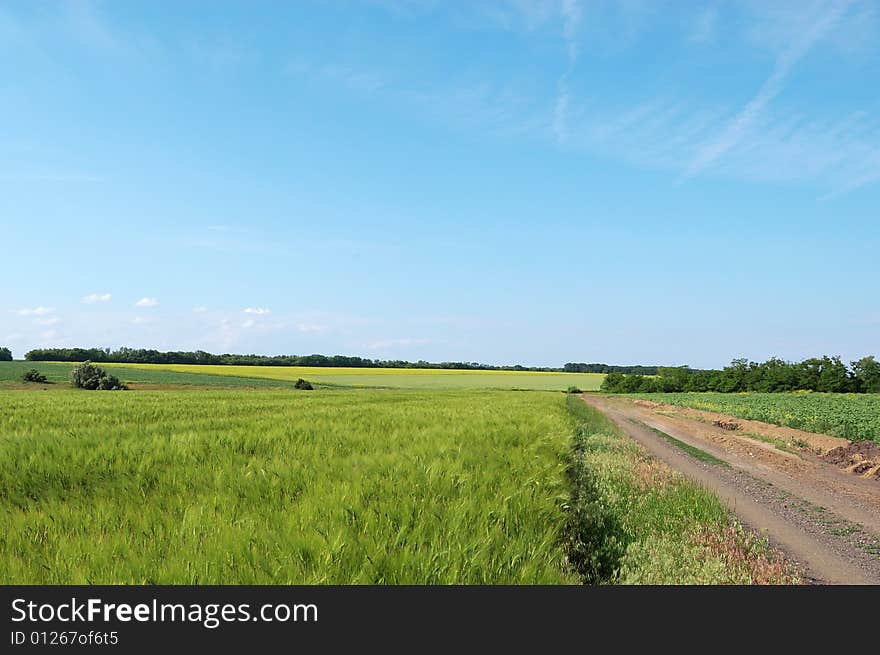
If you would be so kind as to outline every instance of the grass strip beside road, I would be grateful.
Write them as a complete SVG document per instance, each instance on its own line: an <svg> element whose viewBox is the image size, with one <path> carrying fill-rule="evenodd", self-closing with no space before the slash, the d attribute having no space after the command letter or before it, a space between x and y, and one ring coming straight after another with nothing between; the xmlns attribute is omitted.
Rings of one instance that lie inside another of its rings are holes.
<svg viewBox="0 0 880 655"><path fill-rule="evenodd" d="M613 584L784 584L800 581L786 562L762 540L742 528L714 494L674 472L647 453L607 418L573 394L567 397L567 404L574 423L574 435L567 469L571 490L564 538L570 562L586 583Z"/></svg>

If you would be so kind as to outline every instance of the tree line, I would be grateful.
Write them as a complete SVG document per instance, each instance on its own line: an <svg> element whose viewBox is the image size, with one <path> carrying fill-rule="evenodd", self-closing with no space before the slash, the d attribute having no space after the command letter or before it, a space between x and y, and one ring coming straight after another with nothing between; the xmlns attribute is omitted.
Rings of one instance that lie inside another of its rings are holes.
<svg viewBox="0 0 880 655"><path fill-rule="evenodd" d="M566 363L562 369L564 372L577 373L601 373L605 374L612 373L634 374L645 375L658 375L659 366L653 366L633 365L629 366L611 365L596 363Z"/></svg>
<svg viewBox="0 0 880 655"><path fill-rule="evenodd" d="M422 360L416 361L370 359L356 356L314 354L310 355L284 355L268 356L264 355L214 354L203 351L172 351L166 352L150 349L138 349L123 347L116 350L96 348L47 348L31 350L25 354L25 359L31 361L123 363L173 364L245 365L252 366L294 366L372 368L411 368L477 370L495 370L561 372L561 368L541 367L528 367L519 365L505 366L496 366L471 362L447 362L433 363Z"/></svg>
<svg viewBox="0 0 880 655"><path fill-rule="evenodd" d="M781 392L802 390L838 393L880 393L880 364L873 355L846 364L838 357L823 356L792 363L775 357L760 363L742 359L734 359L730 365L720 370L698 370L687 367L658 367L656 376L610 372L601 385L601 391L615 393L696 392Z"/></svg>

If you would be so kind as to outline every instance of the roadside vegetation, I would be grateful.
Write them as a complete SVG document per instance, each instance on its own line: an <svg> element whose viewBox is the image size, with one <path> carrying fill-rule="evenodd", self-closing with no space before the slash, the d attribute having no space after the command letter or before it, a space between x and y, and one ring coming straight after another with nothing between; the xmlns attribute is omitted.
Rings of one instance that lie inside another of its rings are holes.
<svg viewBox="0 0 880 655"><path fill-rule="evenodd" d="M715 496L701 487L684 479L650 456L600 413L584 404L577 396L568 395L567 406L576 423L573 447L568 467L572 490L565 535L570 560L586 582L616 584L787 584L800 582L798 576L768 544L743 529Z"/></svg>

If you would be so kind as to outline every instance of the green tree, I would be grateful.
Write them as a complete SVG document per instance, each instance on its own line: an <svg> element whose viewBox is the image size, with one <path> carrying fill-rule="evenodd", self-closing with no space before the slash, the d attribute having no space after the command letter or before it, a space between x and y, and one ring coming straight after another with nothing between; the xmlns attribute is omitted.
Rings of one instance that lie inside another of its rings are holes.
<svg viewBox="0 0 880 655"><path fill-rule="evenodd" d="M877 361L874 356L866 356L861 359L851 363L851 365L854 377L859 387L859 391L870 393L880 393L880 362Z"/></svg>
<svg viewBox="0 0 880 655"><path fill-rule="evenodd" d="M653 384L659 391L666 392L681 392L687 389L691 372L687 366L681 367L660 367L658 370L659 376Z"/></svg>
<svg viewBox="0 0 880 655"><path fill-rule="evenodd" d="M75 387L90 390L124 390L128 388L120 382L118 378L109 374L101 368L96 366L87 360L73 369L70 376L71 382Z"/></svg>
<svg viewBox="0 0 880 655"><path fill-rule="evenodd" d="M6 347L0 347L0 361L12 361L13 359L12 353L10 349Z"/></svg>
<svg viewBox="0 0 880 655"><path fill-rule="evenodd" d="M26 383L38 383L43 384L48 383L48 378L35 369L30 369L24 373L22 377L22 381Z"/></svg>
<svg viewBox="0 0 880 655"><path fill-rule="evenodd" d="M848 369L839 356L831 357L826 356L822 358L823 364L819 378L817 391L840 393L852 391L853 385Z"/></svg>
<svg viewBox="0 0 880 655"><path fill-rule="evenodd" d="M747 358L741 358L732 360L730 365L724 368L719 379L718 391L723 392L737 392L747 390L750 370L750 366Z"/></svg>
<svg viewBox="0 0 880 655"><path fill-rule="evenodd" d="M601 391L609 393L618 393L622 392L623 384L626 377L623 373L611 372L606 375L600 386Z"/></svg>

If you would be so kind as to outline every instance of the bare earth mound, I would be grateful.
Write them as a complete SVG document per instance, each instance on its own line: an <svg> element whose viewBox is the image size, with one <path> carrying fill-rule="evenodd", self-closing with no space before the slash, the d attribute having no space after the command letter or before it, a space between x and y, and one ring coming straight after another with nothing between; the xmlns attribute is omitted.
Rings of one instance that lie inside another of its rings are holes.
<svg viewBox="0 0 880 655"><path fill-rule="evenodd" d="M880 479L880 446L870 442L863 441L850 443L850 445L835 447L820 458L824 461L836 465L848 472L860 475L870 479Z"/></svg>

